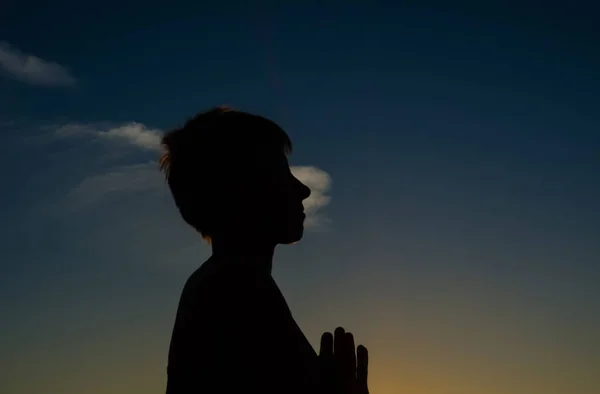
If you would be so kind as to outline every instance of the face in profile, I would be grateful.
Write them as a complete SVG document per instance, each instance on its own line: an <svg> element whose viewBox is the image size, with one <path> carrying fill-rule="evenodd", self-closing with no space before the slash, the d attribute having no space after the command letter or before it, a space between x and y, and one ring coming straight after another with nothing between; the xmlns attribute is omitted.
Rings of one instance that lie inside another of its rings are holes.
<svg viewBox="0 0 600 394"><path fill-rule="evenodd" d="M304 221L306 217L304 210L303 201L310 196L311 190L299 180L291 173L287 160L281 169L282 173L281 177L276 183L280 187L275 187L273 191L277 199L272 205L272 212L271 214L274 218L273 228L275 241L282 244L290 244L298 241L302 238L304 229Z"/></svg>
<svg viewBox="0 0 600 394"><path fill-rule="evenodd" d="M241 170L247 181L245 191L241 197L244 214L237 217L246 216L249 237L256 237L280 244L289 244L299 241L303 235L305 214L303 205L303 201L310 196L310 189L295 177L291 172L286 156L282 153L269 157L261 156L260 161Z"/></svg>

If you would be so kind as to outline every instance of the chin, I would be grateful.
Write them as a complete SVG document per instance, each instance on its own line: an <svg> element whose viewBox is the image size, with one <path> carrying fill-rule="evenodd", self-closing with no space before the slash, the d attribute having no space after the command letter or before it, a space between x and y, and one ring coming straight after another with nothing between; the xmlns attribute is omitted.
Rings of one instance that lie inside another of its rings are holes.
<svg viewBox="0 0 600 394"><path fill-rule="evenodd" d="M280 237L279 243L282 244L293 244L297 243L302 239L303 235L303 227L301 227L301 228L293 232L289 231L284 235L286 236Z"/></svg>

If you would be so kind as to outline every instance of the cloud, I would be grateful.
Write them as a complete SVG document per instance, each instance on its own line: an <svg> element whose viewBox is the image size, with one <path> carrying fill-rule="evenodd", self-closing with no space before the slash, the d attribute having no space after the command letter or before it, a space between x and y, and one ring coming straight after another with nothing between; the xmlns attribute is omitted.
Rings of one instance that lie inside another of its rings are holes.
<svg viewBox="0 0 600 394"><path fill-rule="evenodd" d="M70 190L67 196L67 205L72 209L83 209L90 208L108 201L115 201L133 193L140 198L140 193L146 197L152 195L156 200L157 209L162 202L161 198L169 196L162 175L158 170L156 159L144 162L122 166L97 174L88 176ZM66 124L57 128L55 134L61 138L78 137L88 138L105 141L116 146L126 146L136 148L141 152L146 151L155 152L160 149L159 141L163 131L149 128L140 123L131 122L116 127L96 124ZM305 224L308 229L323 229L328 222L327 218L322 214L322 208L329 204L331 198L327 195L331 186L331 178L328 173L314 166L291 166L291 172L311 189L311 196L303 202L307 216Z"/></svg>
<svg viewBox="0 0 600 394"><path fill-rule="evenodd" d="M0 41L0 68L15 78L28 83L36 85L53 86L63 86L76 84L76 80L64 66L54 62L45 60L33 55L26 54L10 46L7 42Z"/></svg>
<svg viewBox="0 0 600 394"><path fill-rule="evenodd" d="M320 212L322 208L329 204L330 198L327 194L331 186L331 178L328 173L316 167L310 166L292 166L291 170L294 175L298 179L311 189L311 196L303 202L307 217L304 224L309 228L323 227L328 221Z"/></svg>
<svg viewBox="0 0 600 394"><path fill-rule="evenodd" d="M146 150L153 150L158 151L160 147L160 139L163 132L157 129L149 129L141 123L131 122L116 127L106 128L97 125L85 124L67 124L59 127L56 131L56 135L64 137L77 136L88 136L96 139L112 141L123 144Z"/></svg>
<svg viewBox="0 0 600 394"><path fill-rule="evenodd" d="M107 172L87 177L76 186L70 190L67 196L69 206L74 209L90 207L92 205L126 193L163 191L167 191L156 162L149 162L119 167Z"/></svg>

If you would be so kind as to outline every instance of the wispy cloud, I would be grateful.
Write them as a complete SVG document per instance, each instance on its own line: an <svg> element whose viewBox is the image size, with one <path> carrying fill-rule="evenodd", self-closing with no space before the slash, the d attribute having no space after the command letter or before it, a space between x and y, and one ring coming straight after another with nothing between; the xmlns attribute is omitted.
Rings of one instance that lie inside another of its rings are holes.
<svg viewBox="0 0 600 394"><path fill-rule="evenodd" d="M4 41L0 41L0 68L13 77L20 80L34 85L55 86L75 85L76 80L66 68L58 63L42 59L34 55L24 53Z"/></svg>
<svg viewBox="0 0 600 394"><path fill-rule="evenodd" d="M160 191L167 190L158 169L156 162L148 162L133 165L121 166L107 172L89 176L83 180L73 188L69 192L67 196L70 208L84 208L112 197L118 196L127 193Z"/></svg>
<svg viewBox="0 0 600 394"><path fill-rule="evenodd" d="M153 150L158 151L160 147L160 139L162 132L157 129L150 129L140 123L132 122L113 127L103 127L99 125L85 124L68 124L60 126L56 131L56 135L64 137L77 136L85 136L97 139L102 139L128 145L145 150Z"/></svg>
<svg viewBox="0 0 600 394"><path fill-rule="evenodd" d="M158 170L156 161L147 162L113 168L108 171L86 177L68 193L68 205L74 209L86 208L110 199L132 193L139 193L154 194L157 198L156 204L159 204L159 196L163 197L169 193ZM141 152L145 151L158 152L160 148L160 137L163 131L156 129L151 129L140 123L133 122L114 127L92 124L67 124L56 128L56 135L63 138L76 137L88 138L105 141L118 146L126 146L136 148ZM331 178L328 173L314 166L295 166L290 169L294 175L311 189L311 196L303 202L307 216L305 223L307 228L324 228L328 221L322 213L322 208L329 204L331 198L327 195L331 185Z"/></svg>

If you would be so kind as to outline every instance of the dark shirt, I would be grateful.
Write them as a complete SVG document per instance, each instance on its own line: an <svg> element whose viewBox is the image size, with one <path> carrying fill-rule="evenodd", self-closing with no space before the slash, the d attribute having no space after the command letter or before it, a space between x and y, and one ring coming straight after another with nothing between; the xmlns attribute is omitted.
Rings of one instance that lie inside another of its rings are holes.
<svg viewBox="0 0 600 394"><path fill-rule="evenodd" d="M317 355L294 320L286 302L270 273L256 270L249 264L220 261L211 258L190 276L183 289L178 308L169 351L167 373L167 394L208 393L236 393L240 392L272 394L309 394L317 392Z"/></svg>

